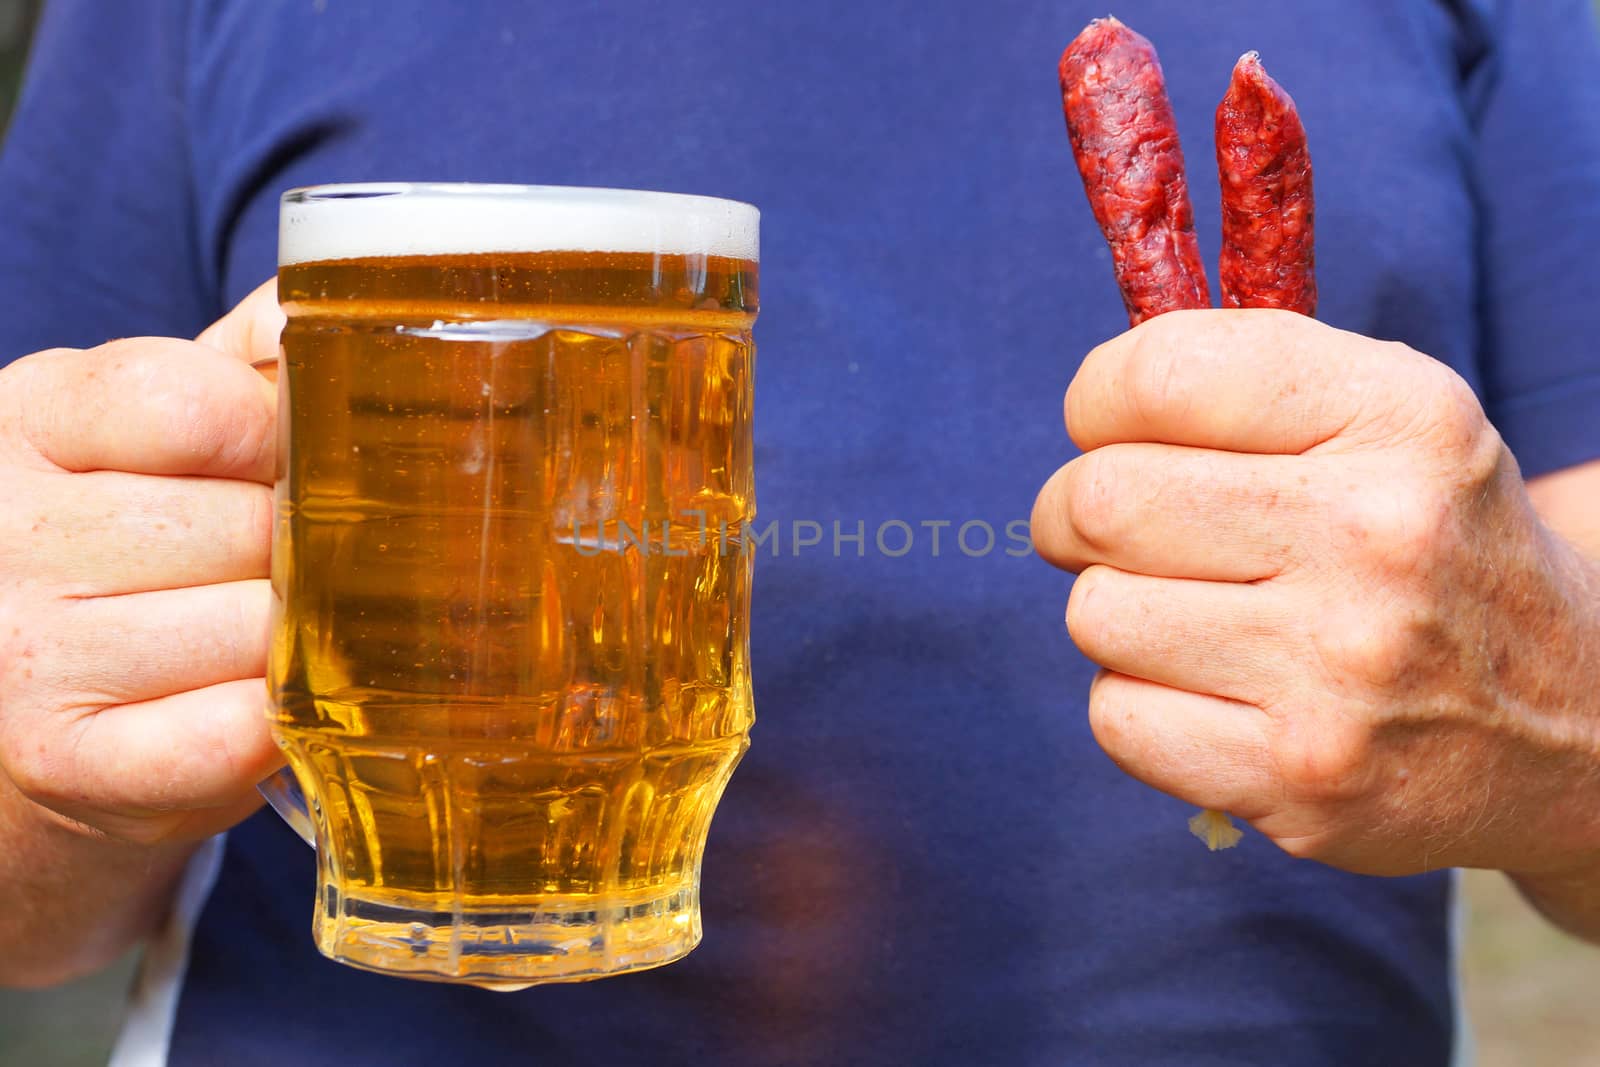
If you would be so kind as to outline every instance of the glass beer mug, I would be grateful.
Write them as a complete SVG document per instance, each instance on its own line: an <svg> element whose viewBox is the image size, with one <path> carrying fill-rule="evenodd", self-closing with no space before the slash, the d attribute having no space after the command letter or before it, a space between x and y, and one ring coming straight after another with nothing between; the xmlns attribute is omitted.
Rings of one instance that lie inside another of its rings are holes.
<svg viewBox="0 0 1600 1067"><path fill-rule="evenodd" d="M703 197L613 190L509 186L374 184L295 189L282 197L279 292L287 317L279 373L281 439L272 571L275 605L269 669L272 727L291 767L262 789L318 850L314 939L327 957L380 972L506 988L597 977L669 963L698 944L700 862L712 812L745 747L753 718L747 653L751 563L739 533L753 515L751 420L752 326L757 311L758 213L751 205Z"/></svg>

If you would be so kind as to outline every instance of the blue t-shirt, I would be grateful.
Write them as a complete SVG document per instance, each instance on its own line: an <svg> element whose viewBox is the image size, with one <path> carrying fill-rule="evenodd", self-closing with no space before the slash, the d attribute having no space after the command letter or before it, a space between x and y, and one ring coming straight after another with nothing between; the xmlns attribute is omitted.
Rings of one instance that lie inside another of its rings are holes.
<svg viewBox="0 0 1600 1067"><path fill-rule="evenodd" d="M1006 551L1005 523L1026 517L1038 485L1070 455L1059 400L1083 353L1126 323L1062 130L1054 61L1104 0L744 4L301 0L118 5L62 0L48 12L0 171L0 358L131 334L192 335L273 271L277 194L291 185L376 178L615 185L733 196L764 210L756 462L762 521L778 519L781 542L757 561L753 649L758 726L714 823L704 874L705 944L686 960L646 974L507 995L377 977L323 961L311 944L312 855L267 813L236 829L195 935L172 1043L173 1064L1183 1064L1445 1064L1453 1047L1447 875L1372 880L1289 859L1259 836L1211 856L1184 829L1189 809L1122 776L1095 747L1084 718L1091 667L1071 646L1061 620L1069 578ZM1600 56L1587 0L1123 0L1116 12L1160 47L1189 159L1202 246L1213 261L1219 235L1210 120L1235 57L1254 47L1300 102L1316 160L1321 318L1359 333L1402 340L1449 363L1473 383L1529 475L1600 457ZM955 534L974 519L1002 533L992 552L964 553ZM897 519L915 535L903 556L879 550L874 532ZM793 523L820 522L823 545L794 550Z"/></svg>

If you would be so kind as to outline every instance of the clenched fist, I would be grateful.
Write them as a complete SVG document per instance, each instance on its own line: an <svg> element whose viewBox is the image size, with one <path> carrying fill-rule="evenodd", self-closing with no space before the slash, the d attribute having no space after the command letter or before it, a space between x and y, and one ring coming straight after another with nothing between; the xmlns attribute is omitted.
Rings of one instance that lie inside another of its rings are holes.
<svg viewBox="0 0 1600 1067"><path fill-rule="evenodd" d="M24 357L0 371L0 693L0 779L61 825L143 845L193 841L240 820L260 802L253 787L281 762L263 716L275 422L274 390L249 364L276 352L281 319L268 284L194 342L157 338L118 340L90 350L51 350Z"/></svg>
<svg viewBox="0 0 1600 1067"><path fill-rule="evenodd" d="M1032 532L1041 555L1078 575L1067 606L1067 627L1080 649L1104 668L1092 686L1089 715L1099 744L1129 773L1188 802L1240 815L1288 852L1363 873L1400 874L1456 865L1490 867L1537 879L1585 878L1600 870L1600 585L1592 565L1539 522L1513 460L1466 384L1445 366L1398 344L1378 342L1279 311L1196 311L1157 317L1090 354L1066 395L1067 430L1085 453L1052 476L1035 503Z"/></svg>

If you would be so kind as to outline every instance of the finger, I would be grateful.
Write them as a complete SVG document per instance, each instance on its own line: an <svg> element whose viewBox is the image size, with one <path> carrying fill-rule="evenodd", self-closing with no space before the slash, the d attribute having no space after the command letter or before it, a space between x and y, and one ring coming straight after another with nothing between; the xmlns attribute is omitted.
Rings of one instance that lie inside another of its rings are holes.
<svg viewBox="0 0 1600 1067"><path fill-rule="evenodd" d="M221 319L214 323L198 336L197 342L207 345L248 364L274 358L278 353L280 338L286 320L277 298L277 282L275 276L262 283Z"/></svg>
<svg viewBox="0 0 1600 1067"><path fill-rule="evenodd" d="M61 625L66 635L55 658L57 685L74 704L117 705L154 699L236 680L262 677L266 668L271 597L268 580L260 579L71 601L62 605Z"/></svg>
<svg viewBox="0 0 1600 1067"><path fill-rule="evenodd" d="M1280 791L1273 773L1265 716L1253 706L1164 686L1155 682L1102 670L1091 685L1089 704L1090 725L1099 745L1122 770L1150 786L1201 808L1227 811L1247 820L1269 814Z"/></svg>
<svg viewBox="0 0 1600 1067"><path fill-rule="evenodd" d="M1268 586L1149 577L1095 564L1082 572L1073 585L1067 608L1068 632L1084 655L1107 669L1190 691L1211 694L1260 705L1278 671L1276 659L1291 621Z"/></svg>
<svg viewBox="0 0 1600 1067"><path fill-rule="evenodd" d="M224 806L177 812L155 818L156 826L145 826L141 835L145 841L197 841L231 829L265 805L265 798L256 788L250 788L241 798ZM118 828L115 822L108 828L114 832ZM125 829L121 836L130 836Z"/></svg>
<svg viewBox="0 0 1600 1067"><path fill-rule="evenodd" d="M1146 441L1254 453L1300 454L1362 423L1407 393L1434 362L1402 345L1380 342L1333 328L1294 313L1269 309L1180 311L1156 317L1094 349L1086 358L1065 397L1068 432L1084 452L1115 442Z"/></svg>
<svg viewBox="0 0 1600 1067"><path fill-rule="evenodd" d="M267 576L274 511L272 489L254 482L209 478L171 478L97 470L80 475L74 491L50 503L25 504L21 512L17 542L34 568L71 577L68 595L114 595L219 583Z"/></svg>
<svg viewBox="0 0 1600 1067"><path fill-rule="evenodd" d="M103 825L97 813L116 812L129 819L201 809L237 809L259 782L284 762L270 734L266 714L267 691L262 678L230 681L161 698L107 708L66 724L30 723L32 745L21 746L31 761L21 772L9 767L12 778L36 801L94 826Z"/></svg>
<svg viewBox="0 0 1600 1067"><path fill-rule="evenodd" d="M1255 581L1282 573L1292 558L1298 531L1310 509L1299 479L1306 460L1152 444L1112 444L1088 452L1062 467L1049 479L1036 500L1030 526L1036 548L1049 563L1076 572L1098 562L1145 575L1237 582Z"/></svg>
<svg viewBox="0 0 1600 1067"><path fill-rule="evenodd" d="M97 834L146 847L167 844L195 842L229 830L263 806L266 800L259 791L252 789L232 803L219 807L145 814L132 814L77 807L73 816L50 808L40 809L52 813L65 825L81 833L85 827Z"/></svg>
<svg viewBox="0 0 1600 1067"><path fill-rule="evenodd" d="M29 372L15 383L29 394L20 408L23 438L42 458L68 471L112 470L161 475L200 475L272 483L276 445L275 389L249 366L202 344L165 338L138 338L116 341L88 350L56 350L30 357Z"/></svg>

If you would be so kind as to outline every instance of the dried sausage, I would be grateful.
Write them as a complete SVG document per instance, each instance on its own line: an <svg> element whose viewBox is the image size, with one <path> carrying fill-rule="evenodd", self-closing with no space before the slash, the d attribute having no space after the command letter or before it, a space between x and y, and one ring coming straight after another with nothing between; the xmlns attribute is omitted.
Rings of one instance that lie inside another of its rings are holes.
<svg viewBox="0 0 1600 1067"><path fill-rule="evenodd" d="M1180 143L1158 56L1150 42L1114 18L1096 19L1063 51L1058 70L1068 134L1094 215L1110 247L1116 276L1132 325L1171 310L1210 307L1210 296L1197 242Z"/></svg>
<svg viewBox="0 0 1600 1067"><path fill-rule="evenodd" d="M1293 99L1266 73L1256 53L1250 52L1237 61L1228 90L1216 112L1215 136L1221 187L1222 219L1220 282L1223 307L1277 307L1314 316L1317 303L1315 272L1312 172L1305 131Z"/></svg>

